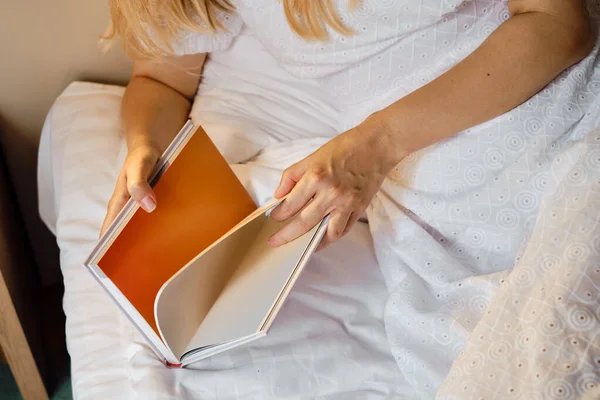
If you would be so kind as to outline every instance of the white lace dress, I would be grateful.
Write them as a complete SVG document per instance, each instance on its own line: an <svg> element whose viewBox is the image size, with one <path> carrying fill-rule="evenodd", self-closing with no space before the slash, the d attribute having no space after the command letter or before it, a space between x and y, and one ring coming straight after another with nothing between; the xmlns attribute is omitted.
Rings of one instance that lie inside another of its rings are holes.
<svg viewBox="0 0 600 400"><path fill-rule="evenodd" d="M600 77L595 50L587 59L564 73L541 92L515 110L408 157L392 173L368 210L377 256L391 294L386 309L385 321L390 347L414 399L431 397L493 399L578 398L599 386L600 346L593 332L599 332L600 288L600 134L593 131L600 121ZM245 25L289 74L317 80L339 111L338 129L340 133L360 123L366 116L424 85L463 59L509 16L506 1L491 0L366 0L352 13L340 2L344 22L357 33L347 38L332 32L328 43L307 42L295 36L286 23L280 2L273 0L237 0L237 14L220 17L229 30L214 36L187 34L178 47L181 54L224 50ZM598 17L598 4L589 2L593 16Z"/></svg>

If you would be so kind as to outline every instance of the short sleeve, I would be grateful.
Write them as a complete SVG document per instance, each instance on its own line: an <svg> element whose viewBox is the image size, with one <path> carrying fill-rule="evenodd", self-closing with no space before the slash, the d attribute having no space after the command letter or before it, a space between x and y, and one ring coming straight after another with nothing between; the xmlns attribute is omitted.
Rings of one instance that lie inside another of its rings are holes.
<svg viewBox="0 0 600 400"><path fill-rule="evenodd" d="M227 13L217 9L215 12L215 18L221 23L222 27L218 29L216 33L212 34L205 34L198 32L192 32L188 31L183 34L177 43L173 43L173 49L177 55L182 55L202 53L207 53L225 50L229 47L234 39L240 32L243 26L243 19L234 11Z"/></svg>

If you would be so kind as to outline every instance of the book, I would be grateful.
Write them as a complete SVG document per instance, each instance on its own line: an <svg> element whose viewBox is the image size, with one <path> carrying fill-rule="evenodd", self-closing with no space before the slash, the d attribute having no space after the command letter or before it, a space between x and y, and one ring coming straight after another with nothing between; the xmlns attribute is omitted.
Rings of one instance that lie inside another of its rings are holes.
<svg viewBox="0 0 600 400"><path fill-rule="evenodd" d="M188 120L158 162L149 180L157 197L157 208L151 213L145 213L131 198L101 238L85 262L85 266L145 338L164 364L171 367L180 367L265 336L296 280L325 233L327 217L298 239L278 247L268 246L268 238L287 223L274 221L268 214L283 200L272 200L262 207L258 207L211 140L201 128Z"/></svg>

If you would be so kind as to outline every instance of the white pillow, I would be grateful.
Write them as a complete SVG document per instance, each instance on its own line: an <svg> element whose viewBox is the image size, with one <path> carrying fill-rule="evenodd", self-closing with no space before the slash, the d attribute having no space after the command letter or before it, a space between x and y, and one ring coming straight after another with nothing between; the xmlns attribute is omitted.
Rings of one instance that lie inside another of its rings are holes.
<svg viewBox="0 0 600 400"><path fill-rule="evenodd" d="M72 179L85 179L85 171L90 168L89 162L103 162L107 164L99 167L111 175L116 170L114 163L123 156L124 142L118 119L114 117L118 114L125 87L86 82L72 82L56 100L46 118L42 131L38 156L38 205L41 219L55 235L58 216L59 199L64 190L64 186L73 184ZM88 157L92 152L95 157ZM112 187L107 192L112 194Z"/></svg>

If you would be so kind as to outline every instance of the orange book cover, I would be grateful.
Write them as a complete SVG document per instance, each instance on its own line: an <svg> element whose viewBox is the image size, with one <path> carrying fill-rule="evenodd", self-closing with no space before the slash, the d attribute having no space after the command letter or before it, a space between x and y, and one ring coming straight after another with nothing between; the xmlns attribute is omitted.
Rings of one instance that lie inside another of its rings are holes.
<svg viewBox="0 0 600 400"><path fill-rule="evenodd" d="M158 335L154 314L154 301L161 286L186 264L250 214L257 208L253 200L205 132L200 127L194 127L195 131L169 166L164 171L154 186L157 199L157 208L150 214L138 207L129 221L124 226L98 261L101 269Z"/></svg>

